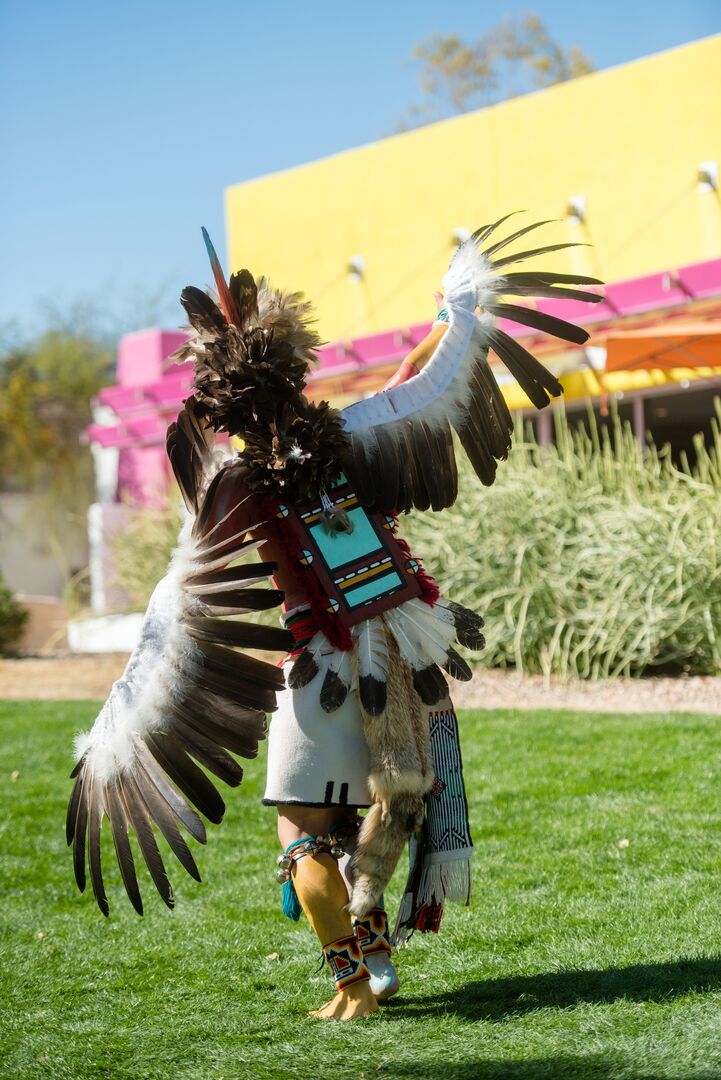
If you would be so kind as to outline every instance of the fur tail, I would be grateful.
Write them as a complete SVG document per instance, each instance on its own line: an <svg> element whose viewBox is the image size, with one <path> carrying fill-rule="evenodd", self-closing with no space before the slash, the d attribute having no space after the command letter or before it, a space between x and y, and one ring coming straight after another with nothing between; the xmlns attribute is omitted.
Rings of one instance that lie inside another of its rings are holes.
<svg viewBox="0 0 721 1080"><path fill-rule="evenodd" d="M353 917L363 917L377 906L403 851L408 837L422 825L424 801L422 794L413 793L399 795L391 801L387 811L380 802L373 805L364 819L360 832L356 849L352 857L350 869L353 885L349 907Z"/></svg>

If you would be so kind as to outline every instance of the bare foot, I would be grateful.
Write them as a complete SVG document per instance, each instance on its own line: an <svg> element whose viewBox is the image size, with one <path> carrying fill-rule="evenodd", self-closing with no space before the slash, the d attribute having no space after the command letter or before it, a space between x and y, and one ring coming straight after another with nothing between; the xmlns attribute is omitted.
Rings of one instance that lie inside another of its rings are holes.
<svg viewBox="0 0 721 1080"><path fill-rule="evenodd" d="M315 1019L345 1021L368 1016L379 1012L380 1008L367 980L356 983L337 993L333 999L319 1009L308 1014Z"/></svg>

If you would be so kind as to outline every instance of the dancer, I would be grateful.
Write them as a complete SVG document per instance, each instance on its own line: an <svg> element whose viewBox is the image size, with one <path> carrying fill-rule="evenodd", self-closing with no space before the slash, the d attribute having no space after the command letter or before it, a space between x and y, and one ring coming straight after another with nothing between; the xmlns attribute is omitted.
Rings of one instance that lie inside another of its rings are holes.
<svg viewBox="0 0 721 1080"><path fill-rule="evenodd" d="M255 757L271 712L265 804L277 806L284 911L294 918L305 912L331 968L337 994L313 1016L341 1020L370 1015L399 987L390 948L414 930L438 930L446 898L469 901L471 847L456 721L442 670L456 679L471 679L471 669L454 647L483 648L482 618L445 598L397 532L398 515L411 509L442 511L457 498L454 429L481 482L489 485L511 445L512 421L488 360L489 348L505 364L538 409L563 390L555 377L495 321L499 316L581 344L588 335L569 322L499 299L500 295L600 299L574 286L598 284L595 279L566 274L506 271L507 266L566 244L503 255L498 252L538 226L532 224L496 240L502 220L479 230L457 250L444 280L443 308L426 341L410 354L382 391L340 412L304 394L319 339L310 325L310 309L299 294L281 294L243 269L226 281L206 233L219 302L192 286L181 293L192 334L175 356L194 362L194 392L168 433L168 454L189 514L168 571L151 598L138 647L89 734L79 737L67 826L79 888L84 889L86 838L91 886L102 912L109 913L100 864L100 823L108 816L125 889L138 912L142 905L128 833L131 828L155 884L168 907L175 902L153 827L157 827L189 874L200 878L179 824L201 843L207 838L198 811L213 823L222 820L224 802L200 765L233 787L243 773L234 756ZM382 895L408 840L411 865L394 932L390 933ZM283 629L256 624L246 617L283 602ZM215 432L242 438L243 448L232 456L215 445ZM288 653L281 668L248 654L245 649Z"/></svg>

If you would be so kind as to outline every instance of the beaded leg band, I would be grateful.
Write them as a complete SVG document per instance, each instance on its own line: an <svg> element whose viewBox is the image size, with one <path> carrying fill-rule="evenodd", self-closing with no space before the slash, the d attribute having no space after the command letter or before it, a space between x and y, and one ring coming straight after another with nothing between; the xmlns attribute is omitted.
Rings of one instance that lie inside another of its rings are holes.
<svg viewBox="0 0 721 1080"><path fill-rule="evenodd" d="M340 992L353 984L370 980L370 973L364 961L363 951L354 933L347 937L339 939L324 946L323 951L331 969L336 988Z"/></svg>
<svg viewBox="0 0 721 1080"><path fill-rule="evenodd" d="M331 855L334 859L339 860L343 857L345 853L338 840L332 833L327 836L306 837L296 841L289 845L285 852L277 858L276 881L283 886L282 908L285 915L293 921L298 921L302 912L292 880L291 871L294 863L307 856L313 857L319 854L326 853Z"/></svg>
<svg viewBox="0 0 721 1080"><path fill-rule="evenodd" d="M368 956L379 953L386 953L390 955L392 950L389 938L389 931L387 914L382 908L375 908L364 918L357 918L352 921L355 934L364 955Z"/></svg>

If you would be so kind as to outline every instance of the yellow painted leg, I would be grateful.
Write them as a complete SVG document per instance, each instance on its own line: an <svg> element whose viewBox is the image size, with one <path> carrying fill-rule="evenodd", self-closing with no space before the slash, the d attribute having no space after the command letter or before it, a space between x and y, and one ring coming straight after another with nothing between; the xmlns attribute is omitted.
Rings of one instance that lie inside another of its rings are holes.
<svg viewBox="0 0 721 1080"><path fill-rule="evenodd" d="M301 906L326 953L338 944L340 959L335 967L330 956L329 958L339 990L335 997L320 1009L310 1014L317 1019L349 1020L379 1012L379 1007L369 985L369 976L365 967L353 977L356 981L346 982L339 965L343 965L343 944L348 938L349 962L352 966L354 959L352 952L355 939L349 913L345 910L348 900L347 890L336 861L329 855L324 853L315 856L307 855L295 861L292 872L295 889Z"/></svg>

